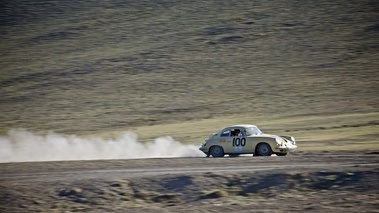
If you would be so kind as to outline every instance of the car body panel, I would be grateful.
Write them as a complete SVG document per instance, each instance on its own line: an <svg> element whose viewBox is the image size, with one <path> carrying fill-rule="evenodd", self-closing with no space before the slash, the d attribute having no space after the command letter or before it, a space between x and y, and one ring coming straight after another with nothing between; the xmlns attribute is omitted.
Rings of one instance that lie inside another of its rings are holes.
<svg viewBox="0 0 379 213"><path fill-rule="evenodd" d="M211 146L219 146L223 148L224 154L234 155L237 154L255 154L257 147L260 143L265 143L269 145L273 153L285 154L294 151L297 147L295 140L292 136L280 136L262 133L257 126L253 125L234 125L225 128L216 133L211 135L208 139L206 139L199 149L209 156L211 151Z"/></svg>

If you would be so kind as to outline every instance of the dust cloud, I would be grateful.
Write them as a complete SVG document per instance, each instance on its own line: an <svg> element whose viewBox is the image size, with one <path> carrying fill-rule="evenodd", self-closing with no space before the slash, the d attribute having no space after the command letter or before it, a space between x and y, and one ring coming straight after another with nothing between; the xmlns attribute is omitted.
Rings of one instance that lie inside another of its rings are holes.
<svg viewBox="0 0 379 213"><path fill-rule="evenodd" d="M89 139L81 138L74 135L64 135L55 133L51 131L44 134L38 134L27 130L19 129L9 130L7 136L0 136L0 163L11 162L46 161L81 160L112 159L150 158L175 157L195 157L206 156L199 151L197 146L183 144L168 136L157 138L151 142L143 143L139 142L136 134L132 132L126 132L114 139L101 139L103 138Z"/></svg>

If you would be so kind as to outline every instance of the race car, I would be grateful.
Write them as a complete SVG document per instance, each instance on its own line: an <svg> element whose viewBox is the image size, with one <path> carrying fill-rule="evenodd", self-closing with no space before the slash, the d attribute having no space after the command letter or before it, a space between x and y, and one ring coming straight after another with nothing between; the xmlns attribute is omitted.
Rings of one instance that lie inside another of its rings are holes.
<svg viewBox="0 0 379 213"><path fill-rule="evenodd" d="M222 157L226 154L231 157L235 157L241 154L252 154L255 156L270 156L275 153L278 156L284 156L291 152L293 152L297 147L294 136L281 136L265 134L255 125L234 125L225 128L212 135L202 143L199 149L208 156L216 157Z"/></svg>

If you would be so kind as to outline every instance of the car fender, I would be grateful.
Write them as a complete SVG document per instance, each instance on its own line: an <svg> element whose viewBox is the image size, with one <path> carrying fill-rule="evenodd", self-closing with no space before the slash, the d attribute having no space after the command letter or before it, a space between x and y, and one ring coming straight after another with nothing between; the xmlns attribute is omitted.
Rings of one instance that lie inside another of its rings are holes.
<svg viewBox="0 0 379 213"><path fill-rule="evenodd" d="M279 137L283 138L290 142L292 142L292 144L296 144L295 139L293 136L286 136L280 135Z"/></svg>
<svg viewBox="0 0 379 213"><path fill-rule="evenodd" d="M264 134L266 135L252 136L248 136L249 140L251 144L252 151L254 151L255 153L256 148L259 143L265 143L269 144L272 150L277 146L276 138L277 137L272 135L268 135Z"/></svg>

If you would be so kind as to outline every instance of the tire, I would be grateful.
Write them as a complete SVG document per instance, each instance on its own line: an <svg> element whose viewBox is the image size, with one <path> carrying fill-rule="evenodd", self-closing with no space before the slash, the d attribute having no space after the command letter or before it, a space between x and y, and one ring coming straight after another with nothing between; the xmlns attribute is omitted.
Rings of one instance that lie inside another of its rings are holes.
<svg viewBox="0 0 379 213"><path fill-rule="evenodd" d="M274 153L278 156L285 156L289 153Z"/></svg>
<svg viewBox="0 0 379 213"><path fill-rule="evenodd" d="M270 146L266 143L261 143L257 146L256 150L257 156L270 156L272 155L272 151Z"/></svg>
<svg viewBox="0 0 379 213"><path fill-rule="evenodd" d="M211 153L212 157L217 157L215 158L220 157L224 157L224 151L222 147L218 146L213 146L210 151L210 155Z"/></svg>

